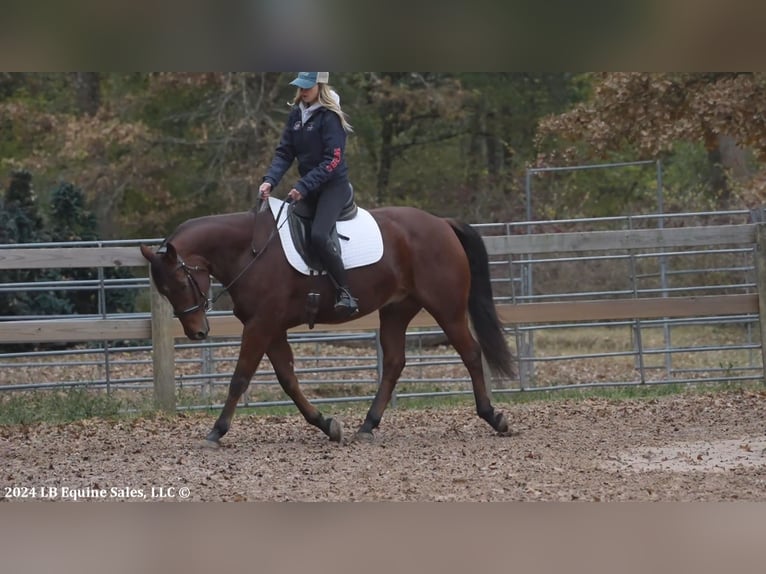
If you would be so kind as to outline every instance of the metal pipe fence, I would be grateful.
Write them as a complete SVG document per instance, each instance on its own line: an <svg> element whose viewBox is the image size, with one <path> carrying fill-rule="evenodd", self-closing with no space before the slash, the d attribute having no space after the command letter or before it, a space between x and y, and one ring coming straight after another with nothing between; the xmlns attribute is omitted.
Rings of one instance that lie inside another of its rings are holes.
<svg viewBox="0 0 766 574"><path fill-rule="evenodd" d="M764 379L757 312L693 317L513 324L506 327L506 334L515 344L520 376L513 381L495 381L494 392L504 394L519 392L643 385L714 383L721 382L742 383ZM603 299L739 293L757 293L753 246L712 246L681 249L618 250L604 254L589 252L538 254L515 253L491 256L492 283L497 303L574 302L583 299ZM126 399L127 409L135 408L132 397L150 398L153 384L151 340L113 340L34 350L16 350L9 344L0 355L0 393L85 387ZM291 334L288 338L294 348L296 371L307 394L315 403L371 401L381 372L380 346L375 332L321 332L321 324L312 332ZM179 409L220 408L235 364L240 340L229 338L193 343L176 340L174 377ZM420 328L408 332L407 362L395 399L470 395L470 380L463 365L438 328ZM587 232L605 229L635 229L638 225L648 228L706 222L750 223L752 212L736 211L598 218L475 225L484 237L573 230ZM94 291L103 302L111 289L134 289L147 301L150 287L145 268L133 278L74 281L0 284L0 295L18 290ZM280 390L268 360L264 359L241 403L248 406L292 405ZM40 247L134 246L159 240L34 245ZM149 318L149 311L130 314L106 314L102 304L100 312L82 317ZM15 317L1 317L0 329L13 329ZM72 318L67 316L34 315L22 319ZM228 309L216 309L211 316L230 316ZM0 246L0 250L31 246Z"/></svg>

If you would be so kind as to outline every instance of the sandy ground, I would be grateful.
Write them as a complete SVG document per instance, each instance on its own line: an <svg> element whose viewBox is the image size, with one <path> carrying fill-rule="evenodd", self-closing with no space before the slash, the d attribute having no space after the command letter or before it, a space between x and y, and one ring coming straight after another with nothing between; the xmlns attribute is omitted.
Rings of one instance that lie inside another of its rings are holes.
<svg viewBox="0 0 766 574"><path fill-rule="evenodd" d="M388 409L373 443L334 444L296 415L239 414L219 450L202 449L199 445L218 413L198 413L129 420L87 420L71 424L0 427L0 500L36 499L262 501L496 501L564 500L607 501L681 501L766 500L766 392L740 392L677 396L647 400L557 400L501 405L518 435L499 437L470 408ZM348 436L361 424L362 413L325 406L324 415L337 415L343 422Z"/></svg>

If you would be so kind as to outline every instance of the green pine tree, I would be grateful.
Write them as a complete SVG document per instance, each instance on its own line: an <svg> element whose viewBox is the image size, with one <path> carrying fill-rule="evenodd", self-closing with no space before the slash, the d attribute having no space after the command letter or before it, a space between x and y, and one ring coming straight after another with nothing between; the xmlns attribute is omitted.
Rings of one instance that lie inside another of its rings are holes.
<svg viewBox="0 0 766 574"><path fill-rule="evenodd" d="M24 284L30 284L60 280L60 273L53 269L12 269L0 271L0 317L17 316L62 315L71 314L73 310L72 304L58 292L23 288ZM9 185L0 203L0 244L24 244L45 242L50 240L50 235L44 230L44 224L32 186L32 176L27 170L12 172ZM18 351L35 347L15 345L8 349Z"/></svg>
<svg viewBox="0 0 766 574"><path fill-rule="evenodd" d="M51 194L50 227L53 240L59 242L94 241L99 239L96 215L87 209L85 197L81 189L68 182L62 182ZM97 291L90 289L79 291L69 291L64 294L76 314L94 314L100 311ZM134 312L136 291L128 289L106 290L105 308L108 313L125 312ZM84 269L71 268L62 270L62 278L75 281L98 279L98 271L90 268ZM104 279L127 278L134 277L127 268L105 268Z"/></svg>

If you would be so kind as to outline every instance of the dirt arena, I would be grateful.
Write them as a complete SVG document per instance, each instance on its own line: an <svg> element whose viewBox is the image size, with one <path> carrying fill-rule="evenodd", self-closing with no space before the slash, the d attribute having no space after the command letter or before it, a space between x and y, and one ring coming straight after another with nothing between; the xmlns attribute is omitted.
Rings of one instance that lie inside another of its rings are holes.
<svg viewBox="0 0 766 574"><path fill-rule="evenodd" d="M197 413L166 417L113 420L89 420L63 425L0 426L3 499L16 500L25 493L36 498L104 500L287 501L618 501L683 501L766 500L766 392L737 391L724 393L694 394L639 400L555 400L500 405L510 420L516 436L498 437L470 408L388 409L373 443L333 444L297 415L238 414L220 450L201 449L199 445L218 413ZM342 419L348 437L362 421L361 411L325 406L322 412Z"/></svg>

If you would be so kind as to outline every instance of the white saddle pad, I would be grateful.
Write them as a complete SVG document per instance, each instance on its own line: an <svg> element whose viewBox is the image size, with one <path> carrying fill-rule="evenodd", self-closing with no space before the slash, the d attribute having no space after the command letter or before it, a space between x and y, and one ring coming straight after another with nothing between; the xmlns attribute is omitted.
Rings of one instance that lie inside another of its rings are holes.
<svg viewBox="0 0 766 574"><path fill-rule="evenodd" d="M347 240L340 238L340 245L345 268L350 269L372 264L380 260L383 254L383 245L382 236L378 225L370 213L359 207L356 216L353 220L337 222L336 226L338 234L350 238ZM269 206L275 219L279 231L279 235L285 255L291 266L304 275L310 275L312 271L295 248L287 221L288 205L284 206L280 215L280 209L284 202L275 198L269 197Z"/></svg>

